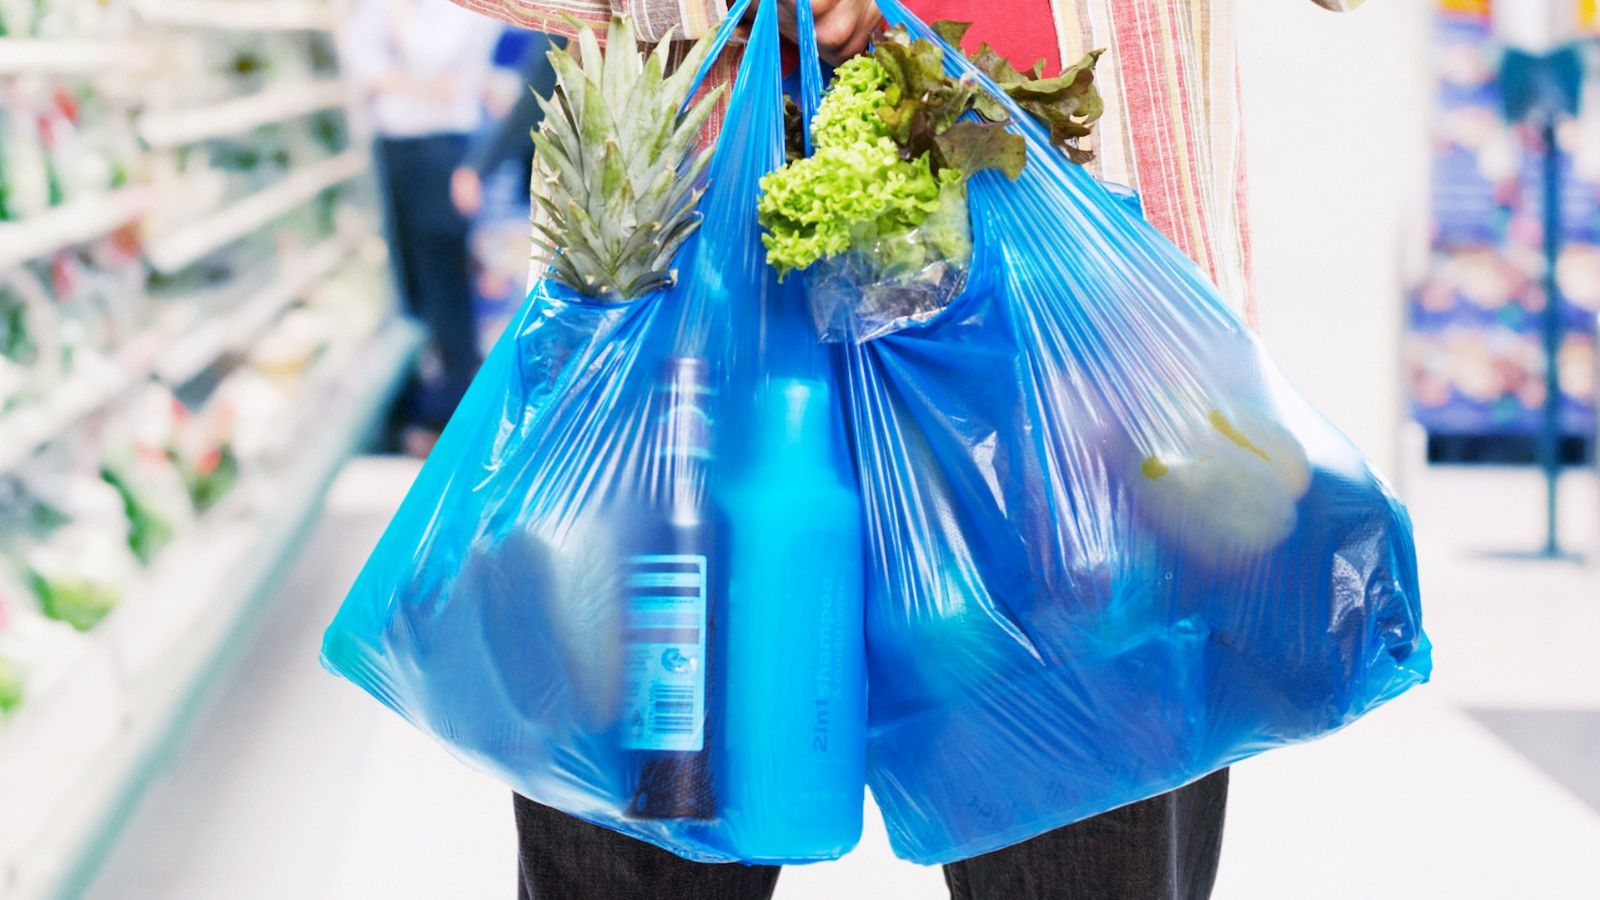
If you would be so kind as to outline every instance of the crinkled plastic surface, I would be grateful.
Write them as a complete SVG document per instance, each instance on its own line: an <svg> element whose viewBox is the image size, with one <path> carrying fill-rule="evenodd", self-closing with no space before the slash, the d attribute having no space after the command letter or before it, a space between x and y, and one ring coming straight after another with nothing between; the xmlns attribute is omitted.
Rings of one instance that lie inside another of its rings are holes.
<svg viewBox="0 0 1600 900"><path fill-rule="evenodd" d="M1421 627L1411 529L1403 508L1354 448L1289 386L1190 260L1019 118L1030 161L1018 182L984 172L968 183L975 254L962 284L924 307L845 324L841 344L820 344L802 278L780 286L765 263L754 212L758 179L783 160L774 3L762 3L713 165L704 232L683 250L677 287L627 304L599 305L542 282L497 345L326 635L323 660L459 754L535 800L701 861L795 862L836 857L855 844L868 780L899 854L925 864L965 858L1178 786L1248 755L1334 730L1428 677L1431 651ZM843 272L833 299L850 315L867 309ZM882 0L885 14L932 38L895 0ZM801 66L813 109L821 73ZM978 77L952 52L951 69Z"/></svg>
<svg viewBox="0 0 1600 900"><path fill-rule="evenodd" d="M620 305L589 301L548 280L539 284L486 362L325 636L323 661L476 765L538 801L697 860L791 862L838 857L858 840L865 792L862 515L829 355L818 343L796 283L780 290L760 243L755 208L758 179L783 161L776 5L768 1L754 26L702 205L706 226L679 257L682 275L673 289Z"/></svg>
<svg viewBox="0 0 1600 900"><path fill-rule="evenodd" d="M862 343L911 326L926 323L942 314L964 287L967 273L966 266L943 260L934 260L912 271L884 273L877 270L872 258L875 254L850 253L822 259L803 272L808 303L821 340L830 343Z"/></svg>
<svg viewBox="0 0 1600 900"><path fill-rule="evenodd" d="M937 318L907 324L870 342L840 345L868 537L869 780L898 854L924 864L969 857L1176 787L1261 750L1331 732L1429 676L1431 646L1422 631L1411 527L1405 509L1352 445L1295 392L1189 258L1048 144L1044 132L1013 109L1028 143L1028 165L1017 182L981 172L968 183L976 250L965 291ZM886 17L934 39L896 0L883 0ZM951 72L982 78L957 52L946 53Z"/></svg>

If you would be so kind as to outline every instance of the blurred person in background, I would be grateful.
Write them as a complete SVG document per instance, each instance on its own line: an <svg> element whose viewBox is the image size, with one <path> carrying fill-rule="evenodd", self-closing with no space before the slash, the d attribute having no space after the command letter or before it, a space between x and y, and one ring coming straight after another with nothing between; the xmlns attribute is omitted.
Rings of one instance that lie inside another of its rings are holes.
<svg viewBox="0 0 1600 900"><path fill-rule="evenodd" d="M438 371L431 385L414 382L402 401L403 447L415 455L425 455L457 405L481 362L473 314L467 222L450 200L451 175L466 157L471 133L480 126L485 84L491 70L491 52L501 30L497 23L465 12L440 0L354 0L343 36L343 56L350 75L369 100L376 135L375 155L384 199L394 279L409 312L422 321L429 334L428 352Z"/></svg>
<svg viewBox="0 0 1600 900"><path fill-rule="evenodd" d="M1023 70L1042 59L1048 76L1092 49L1106 48L1095 79L1106 100L1106 114L1095 130L1093 174L1139 192L1146 218L1197 262L1246 318L1252 320L1241 129L1237 103L1232 0L906 0L923 21L947 19L974 23L962 41L969 52L985 41ZM1225 768L1177 790L1102 814L991 853L947 865L944 872L953 900L1199 900L1210 896L1219 862L1229 774ZM680 900L768 900L776 889L778 867L691 863L650 844L568 816L518 796L514 802L520 842L521 900ZM725 0L451 0L463 7L526 27L570 37L577 22L602 26L615 11L632 15L641 40L698 39L726 16ZM811 0L819 48L827 61L836 63L864 51L882 20L874 0ZM711 69L709 83L728 82L737 71L737 53L726 53ZM1312 0L1331 11L1353 8L1363 0ZM785 34L794 35L793 0L783 0Z"/></svg>
<svg viewBox="0 0 1600 900"><path fill-rule="evenodd" d="M519 88L515 101L491 129L477 141L467 157L452 175L451 196L459 212L468 217L476 215L483 206L484 182L504 165L515 165L521 192L525 197L530 185L534 148L529 136L544 118L538 97L548 98L554 91L557 78L548 58L549 51L562 43L540 32L532 32L523 53L519 68Z"/></svg>

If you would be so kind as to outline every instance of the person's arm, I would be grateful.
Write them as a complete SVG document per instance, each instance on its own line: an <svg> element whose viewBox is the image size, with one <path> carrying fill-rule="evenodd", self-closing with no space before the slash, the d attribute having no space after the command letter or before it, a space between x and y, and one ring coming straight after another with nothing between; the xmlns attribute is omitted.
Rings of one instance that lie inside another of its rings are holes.
<svg viewBox="0 0 1600 900"><path fill-rule="evenodd" d="M450 0L458 5L518 26L566 37L576 34L570 19L593 26L601 34L613 11L630 15L642 43L657 43L670 33L675 39L696 40L710 31L727 15L727 0ZM832 64L862 52L881 17L873 0L811 0L820 54ZM781 6L785 34L793 37L793 0L788 0Z"/></svg>
<svg viewBox="0 0 1600 900"><path fill-rule="evenodd" d="M1316 3L1324 8L1335 11L1345 11L1353 9L1361 5L1365 0L1312 0Z"/></svg>
<svg viewBox="0 0 1600 900"><path fill-rule="evenodd" d="M725 0L579 0L450 0L463 7L513 25L565 37L574 36L576 30L569 18L581 25L589 25L602 35L613 12L630 15L641 42L652 43L660 41L671 31L675 39L696 39L708 32L727 15Z"/></svg>

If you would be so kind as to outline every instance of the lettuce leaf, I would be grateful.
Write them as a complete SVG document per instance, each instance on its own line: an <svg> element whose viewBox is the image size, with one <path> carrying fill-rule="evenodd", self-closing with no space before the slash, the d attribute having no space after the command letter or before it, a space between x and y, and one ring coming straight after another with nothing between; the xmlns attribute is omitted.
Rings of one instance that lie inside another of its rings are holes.
<svg viewBox="0 0 1600 900"><path fill-rule="evenodd" d="M1048 129L1052 143L1066 153L1072 162L1082 165L1094 159L1093 151L1079 145L1079 141L1090 136L1094 124L1104 114L1104 102L1095 83L1095 67L1105 50L1093 50L1054 78L1042 78L1044 61L1038 61L1030 72L1020 71L986 42L969 56L974 65L1004 90L1014 102ZM1006 107L994 98L981 93L974 105L979 114L994 123L1009 119ZM944 20L932 24L931 28L952 46L958 47L971 24Z"/></svg>

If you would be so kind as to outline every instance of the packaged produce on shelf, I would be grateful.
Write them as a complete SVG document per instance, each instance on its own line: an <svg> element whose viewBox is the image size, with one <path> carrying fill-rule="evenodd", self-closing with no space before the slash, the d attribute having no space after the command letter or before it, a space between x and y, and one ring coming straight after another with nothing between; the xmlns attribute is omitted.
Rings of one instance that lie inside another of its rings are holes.
<svg viewBox="0 0 1600 900"><path fill-rule="evenodd" d="M258 371L281 382L291 383L302 377L328 348L336 333L329 318L302 307L289 311L255 346L250 355L251 365Z"/></svg>
<svg viewBox="0 0 1600 900"><path fill-rule="evenodd" d="M31 548L26 558L30 580L45 614L82 631L90 630L115 607L137 570L125 547L104 529L73 522L57 528Z"/></svg>
<svg viewBox="0 0 1600 900"><path fill-rule="evenodd" d="M129 523L122 496L95 473L72 466L59 470L35 470L27 472L0 539L0 545L28 584L42 614L84 632L94 627L114 608L135 578L140 566L129 545Z"/></svg>
<svg viewBox="0 0 1600 900"><path fill-rule="evenodd" d="M355 339L364 338L376 331L387 314L386 287L389 276L380 259L365 258L353 260L313 287L305 298L305 307L324 317L336 333Z"/></svg>
<svg viewBox="0 0 1600 900"><path fill-rule="evenodd" d="M80 248L73 248L0 273L0 415L11 409L50 401L71 377L86 371L106 371L119 345L133 335L141 314L143 269L135 254L117 238Z"/></svg>
<svg viewBox="0 0 1600 900"><path fill-rule="evenodd" d="M0 718L8 715L21 705L25 697L27 671L19 661L5 651L3 644L0 644ZM4 617L4 609L0 606L0 618Z"/></svg>
<svg viewBox="0 0 1600 900"><path fill-rule="evenodd" d="M14 614L10 605L18 601L18 594L7 591L2 575L0 575L0 721L20 707L26 696L28 669L13 646L17 627L13 621Z"/></svg>
<svg viewBox="0 0 1600 900"><path fill-rule="evenodd" d="M35 270L25 267L0 275L0 362L0 413L19 406L39 402L61 383L68 370L68 361L62 338L62 324L46 287Z"/></svg>
<svg viewBox="0 0 1600 900"><path fill-rule="evenodd" d="M0 0L0 37L21 38L55 38L112 32L128 22L129 14L128 4L119 0Z"/></svg>
<svg viewBox="0 0 1600 900"><path fill-rule="evenodd" d="M10 82L0 79L0 222L19 220L44 212L58 201L60 194L59 180L46 149L39 117L32 101L32 91L28 90L29 80L19 79Z"/></svg>
<svg viewBox="0 0 1600 900"><path fill-rule="evenodd" d="M146 269L140 256L138 244L128 229L84 246L61 251L48 259L50 290L63 321L63 340L71 357L75 360L87 355L111 356L146 327L151 312L146 295Z"/></svg>
<svg viewBox="0 0 1600 900"><path fill-rule="evenodd" d="M234 451L232 437L237 419L235 409L228 396L214 394L200 410L179 409L171 450L171 456L189 492L191 502L198 512L206 511L231 490L240 478L240 460Z"/></svg>
<svg viewBox="0 0 1600 900"><path fill-rule="evenodd" d="M258 467L291 453L299 436L302 407L280 381L267 376L250 366L245 366L231 374L218 388L208 408L225 409L229 428L225 444L237 467L243 469Z"/></svg>
<svg viewBox="0 0 1600 900"><path fill-rule="evenodd" d="M105 439L101 475L119 494L126 511L128 545L142 563L149 564L172 539L192 525L195 515L193 499L173 456L172 447L183 406L166 388L153 384L145 387L123 413L112 422Z"/></svg>
<svg viewBox="0 0 1600 900"><path fill-rule="evenodd" d="M89 198L128 183L134 177L138 154L127 110L90 82L77 79L28 76L0 82L0 221L23 219L64 203Z"/></svg>
<svg viewBox="0 0 1600 900"><path fill-rule="evenodd" d="M71 673L84 639L71 624L44 616L37 597L24 576L10 559L0 553L0 734L9 717L46 692L54 682Z"/></svg>
<svg viewBox="0 0 1600 900"><path fill-rule="evenodd" d="M131 114L126 101L96 83L76 82L69 92L63 87L64 99L77 131L81 156L76 171L76 179L81 189L87 192L124 187L142 177L141 164L142 152L132 126Z"/></svg>

